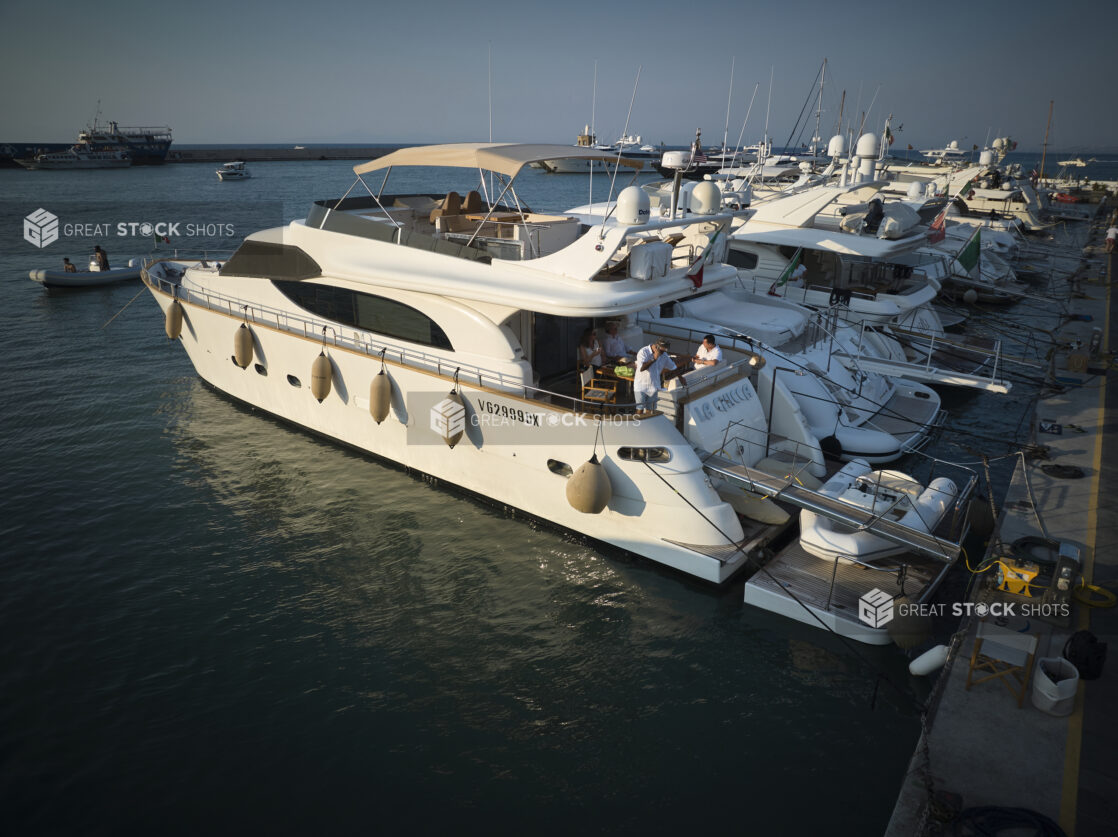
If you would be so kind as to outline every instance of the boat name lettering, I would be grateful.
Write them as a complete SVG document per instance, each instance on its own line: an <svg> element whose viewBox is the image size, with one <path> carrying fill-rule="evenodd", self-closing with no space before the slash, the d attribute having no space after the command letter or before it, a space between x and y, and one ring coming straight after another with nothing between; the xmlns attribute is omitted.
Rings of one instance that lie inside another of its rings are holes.
<svg viewBox="0 0 1118 837"><path fill-rule="evenodd" d="M480 410L491 415L510 421L514 421L535 427L541 426L542 414L527 412L522 409L478 398L477 405ZM476 426L480 423L478 415L471 416L471 422Z"/></svg>
<svg viewBox="0 0 1118 837"><path fill-rule="evenodd" d="M721 391L695 406L693 414L698 421L706 421L714 418L714 410L725 413L734 410L737 405L751 401L754 397L752 387L748 383Z"/></svg>

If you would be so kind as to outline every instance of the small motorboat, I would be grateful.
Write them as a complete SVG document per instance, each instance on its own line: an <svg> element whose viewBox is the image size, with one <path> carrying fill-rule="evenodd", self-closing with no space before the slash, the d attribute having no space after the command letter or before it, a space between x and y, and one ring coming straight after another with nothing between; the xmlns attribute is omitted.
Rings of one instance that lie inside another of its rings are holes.
<svg viewBox="0 0 1118 837"><path fill-rule="evenodd" d="M241 180L250 178L251 174L247 168L244 161L226 162L215 172L221 181L231 180Z"/></svg>
<svg viewBox="0 0 1118 837"><path fill-rule="evenodd" d="M100 269L95 256L91 256L88 271L69 272L64 270L48 269L39 269L30 271L30 278L46 287L95 287L140 278L141 266L139 259L131 259L126 267L106 271Z"/></svg>
<svg viewBox="0 0 1118 837"><path fill-rule="evenodd" d="M934 478L926 487L906 474L891 470L873 470L867 462L854 459L823 484L819 492L869 512L877 518L886 519L920 532L932 533L955 502L959 490L953 481L945 477ZM867 529L855 529L806 510L800 516L800 544L807 553L829 560L842 559L856 563L868 563L903 554L908 550L904 545L874 534L872 524Z"/></svg>

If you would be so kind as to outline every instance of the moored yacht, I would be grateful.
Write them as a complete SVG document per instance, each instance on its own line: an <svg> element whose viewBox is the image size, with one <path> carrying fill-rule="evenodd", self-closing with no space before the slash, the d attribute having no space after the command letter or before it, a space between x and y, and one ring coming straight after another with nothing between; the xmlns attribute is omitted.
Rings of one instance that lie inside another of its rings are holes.
<svg viewBox="0 0 1118 837"><path fill-rule="evenodd" d="M737 271L723 263L731 213L721 211L718 195L700 191L685 219L650 218L645 195L633 186L622 192L609 219L589 225L570 215L533 212L519 200L513 183L525 165L570 155L586 160L616 159L592 148L474 143L403 149L354 168L358 187L367 173L384 174L385 184L367 196L317 201L305 219L250 235L226 262L158 260L146 266L143 279L165 314L167 335L180 341L202 379L230 397L358 449L452 484L496 503L716 583L727 580L789 523L769 507L751 517L738 512L766 501L726 482L767 469L789 483L804 463L794 427L773 441L754 384L761 357L743 349L716 367L690 372L660 398L655 412L636 413L619 371L584 374L575 362L578 338L608 318L624 317L629 345L645 345L662 335L636 326L636 312L735 281ZM476 191L429 194L385 192L390 173L409 166L450 168L457 184L466 172L478 177ZM717 488L710 480L715 452L720 475ZM682 342L673 348L686 356L695 348Z"/></svg>

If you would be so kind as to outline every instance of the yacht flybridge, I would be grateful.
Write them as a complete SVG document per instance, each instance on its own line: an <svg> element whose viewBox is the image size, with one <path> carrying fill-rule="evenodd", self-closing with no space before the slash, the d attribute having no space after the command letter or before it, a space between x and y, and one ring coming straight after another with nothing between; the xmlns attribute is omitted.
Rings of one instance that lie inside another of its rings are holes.
<svg viewBox="0 0 1118 837"><path fill-rule="evenodd" d="M725 362L689 373L660 396L656 412L637 413L621 365L590 374L577 368L577 343L587 330L620 319L628 346L644 346L664 335L637 325L637 312L736 281L738 271L723 263L732 212L723 212L716 186L695 188L686 218L650 218L648 200L636 186L622 191L610 216L591 224L571 215L535 213L519 199L513 184L525 165L563 157L616 161L616 156L590 148L484 143L406 148L353 168L358 178L342 198L314 202L307 218L250 235L227 261L154 261L145 266L143 279L164 312L166 333L182 343L202 380L233 398L320 434L468 490L478 496L713 582L724 582L789 524L789 515L768 500L773 484L792 485L804 468L822 476L822 459L800 420L772 429L753 386L762 358L746 347L727 351ZM478 174L474 191L430 194L385 192L391 173L404 166L448 167L460 185L464 170ZM689 356L697 349L697 340L675 338L670 351ZM742 480L755 487L766 473L764 496L742 490ZM369 189L365 177L383 175L379 190ZM369 194L349 196L361 184Z"/></svg>

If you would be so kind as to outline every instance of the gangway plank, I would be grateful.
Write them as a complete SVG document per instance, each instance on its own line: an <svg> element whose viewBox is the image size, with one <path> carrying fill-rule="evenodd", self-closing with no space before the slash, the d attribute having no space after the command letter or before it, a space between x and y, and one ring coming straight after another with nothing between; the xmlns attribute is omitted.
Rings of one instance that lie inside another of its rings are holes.
<svg viewBox="0 0 1118 837"><path fill-rule="evenodd" d="M888 376L896 376L936 384L974 388L1000 394L1009 393L1013 384L1004 380L947 369L942 369L927 363L917 363L880 358L875 358L862 355L855 356L836 350L833 355L846 365L846 360L859 369Z"/></svg>
<svg viewBox="0 0 1118 837"><path fill-rule="evenodd" d="M797 484L793 479L775 476L731 461L715 454L703 454L704 471L729 480L752 492L783 501L859 530L872 530L874 534L905 546L918 553L945 563L954 563L962 549L960 544L870 513L864 509Z"/></svg>

